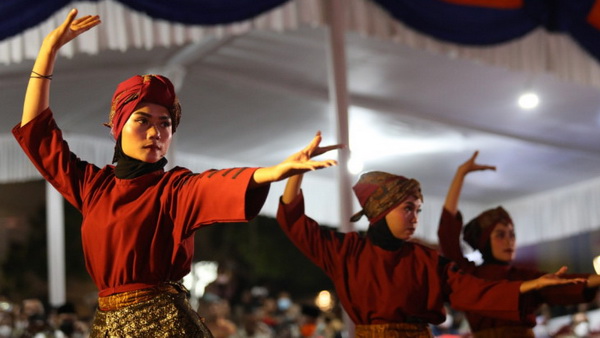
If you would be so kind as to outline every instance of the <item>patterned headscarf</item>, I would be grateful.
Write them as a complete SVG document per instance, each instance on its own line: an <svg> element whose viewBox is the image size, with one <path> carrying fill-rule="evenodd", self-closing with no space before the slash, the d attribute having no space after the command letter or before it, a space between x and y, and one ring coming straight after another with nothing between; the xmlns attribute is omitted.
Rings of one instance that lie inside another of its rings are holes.
<svg viewBox="0 0 600 338"><path fill-rule="evenodd" d="M497 208L486 210L472 220L464 227L463 234L463 238L474 250L483 250L487 244L490 238L490 236L494 228L497 223L512 224L512 219L506 210L499 206Z"/></svg>
<svg viewBox="0 0 600 338"><path fill-rule="evenodd" d="M168 109L172 122L172 132L174 133L179 123L181 115L181 107L176 96L173 84L168 78L160 75L135 75L119 84L113 96L109 120L105 125L111 128L111 132L116 141L119 137L123 127L139 103L143 101L162 105Z"/></svg>
<svg viewBox="0 0 600 338"><path fill-rule="evenodd" d="M375 171L362 174L359 180L354 186L353 189L363 209L351 217L350 222L356 222L364 215L366 215L370 224L374 224L383 218L394 208L402 202L408 197L412 195L423 201L423 197L421 191L419 182L414 179L409 179L405 177L378 171Z"/></svg>

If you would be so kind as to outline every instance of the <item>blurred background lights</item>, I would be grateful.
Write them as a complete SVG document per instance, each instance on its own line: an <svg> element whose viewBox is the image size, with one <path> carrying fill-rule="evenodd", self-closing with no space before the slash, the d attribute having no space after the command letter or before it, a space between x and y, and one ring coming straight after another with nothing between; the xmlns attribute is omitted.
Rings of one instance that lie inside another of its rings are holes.
<svg viewBox="0 0 600 338"><path fill-rule="evenodd" d="M330 292L326 290L322 290L324 291L320 291L315 300L315 304L321 311L325 312L330 311L333 307L333 300L332 296Z"/></svg>
<svg viewBox="0 0 600 338"><path fill-rule="evenodd" d="M518 102L519 106L523 109L529 110L534 108L538 106L540 101L538 96L536 93L530 92L526 92L528 93L524 93L519 97Z"/></svg>
<svg viewBox="0 0 600 338"><path fill-rule="evenodd" d="M348 172L356 174L364 170L363 165L368 169L370 162L397 156L404 156L453 151L462 151L465 139L462 133L455 131L450 131L446 128L432 122L424 123L408 118L403 122L382 120L375 112L368 109L353 106L350 110L349 136L349 149L351 149L351 158L348 162ZM435 128L433 133L430 128Z"/></svg>
<svg viewBox="0 0 600 338"><path fill-rule="evenodd" d="M184 286L190 290L191 295L196 298L199 298L203 296L205 287L210 283L214 281L217 277L217 273L218 263L210 261L201 261L193 264L190 273L184 277L183 282Z"/></svg>
<svg viewBox="0 0 600 338"><path fill-rule="evenodd" d="M354 175L359 174L364 168L364 162L361 160L355 157L351 157L348 162L347 167L349 172Z"/></svg>
<svg viewBox="0 0 600 338"><path fill-rule="evenodd" d="M596 256L593 260L593 264L596 274L600 274L600 256Z"/></svg>

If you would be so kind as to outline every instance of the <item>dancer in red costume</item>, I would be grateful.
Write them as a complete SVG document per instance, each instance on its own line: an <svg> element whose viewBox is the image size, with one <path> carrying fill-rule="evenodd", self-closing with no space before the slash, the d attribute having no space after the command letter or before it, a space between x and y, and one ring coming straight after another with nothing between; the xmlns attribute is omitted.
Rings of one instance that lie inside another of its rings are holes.
<svg viewBox="0 0 600 338"><path fill-rule="evenodd" d="M478 277L490 280L502 280L521 281L541 277L545 272L518 267L512 264L515 254L516 241L513 223L509 214L501 207L484 211L464 227L464 239L472 248L481 252L484 262L478 266L464 257L460 247L460 234L463 227L462 216L458 209L458 203L465 176L471 172L485 170L495 170L494 166L476 164L477 151L469 160L459 166L447 194L438 230L439 240L443 255L457 263L461 269ZM563 275L564 278L584 278L586 283L569 284L538 290L523 297L524 303L528 304L522 317L516 320L497 318L478 311L465 311L471 329L475 337L534 337L532 329L535 325L535 312L541 304L563 305L590 302L594 297L600 284L600 276L592 274L580 274L576 275Z"/></svg>
<svg viewBox="0 0 600 338"><path fill-rule="evenodd" d="M91 337L168 337L211 337L210 333L196 312L191 309L186 297L187 291L179 281L190 271L194 246L194 231L203 226L219 222L242 222L255 217L264 203L271 182L281 180L291 175L334 165L335 161L300 161L298 153L275 166L263 168L234 168L222 170L211 170L198 174L179 166L165 172L166 155L181 116L181 109L172 84L166 77L158 75L133 76L118 85L112 100L112 107L107 125L116 141L114 160L116 165L107 165L101 168L80 159L70 151L54 118L49 103L50 84L58 51L64 45L86 31L100 24L99 16L86 16L76 19L77 11L72 9L63 23L44 39L34 66L26 93L21 123L13 129L13 134L43 177L83 214L82 233L83 249L87 268L99 291L99 304L91 329Z"/></svg>
<svg viewBox="0 0 600 338"><path fill-rule="evenodd" d="M342 305L356 326L356 337L433 337L428 324L439 324L445 320L444 303L449 300L456 309L476 311L489 316L510 320L519 320L522 309L520 302L523 294L552 285L567 283L581 283L581 280L568 280L560 278L562 271L528 281L487 281L462 272L434 250L410 241L417 226L423 199L418 181L389 173L375 171L363 174L353 189L363 209L351 219L356 222L362 215L367 216L370 225L365 238L356 232L342 233L319 228L319 224L304 214L304 202L301 188L302 174L289 178L278 210L277 219L282 229L296 246L331 278ZM305 150L305 160L337 147L321 148L317 145Z"/></svg>

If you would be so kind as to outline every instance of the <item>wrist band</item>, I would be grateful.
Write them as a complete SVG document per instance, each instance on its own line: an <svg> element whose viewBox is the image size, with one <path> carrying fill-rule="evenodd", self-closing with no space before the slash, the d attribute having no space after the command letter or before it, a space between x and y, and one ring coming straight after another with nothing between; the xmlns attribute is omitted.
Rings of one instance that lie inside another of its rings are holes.
<svg viewBox="0 0 600 338"><path fill-rule="evenodd" d="M29 78L41 78L45 79L52 80L52 74L48 75L43 75L36 72L32 70L31 72L36 75L29 76L31 77Z"/></svg>

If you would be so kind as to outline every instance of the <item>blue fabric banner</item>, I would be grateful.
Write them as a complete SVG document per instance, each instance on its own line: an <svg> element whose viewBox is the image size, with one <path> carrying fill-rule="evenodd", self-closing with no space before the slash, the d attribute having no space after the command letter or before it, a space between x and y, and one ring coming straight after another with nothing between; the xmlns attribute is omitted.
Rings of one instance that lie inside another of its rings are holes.
<svg viewBox="0 0 600 338"><path fill-rule="evenodd" d="M286 3L291 0L116 0L122 4L136 11L145 13L152 17L178 23L200 25L210 25L227 24L250 19ZM35 26L48 18L58 10L74 2L73 0L1 0L0 5L0 41L20 33L27 29ZM95 3L100 0L91 0Z"/></svg>
<svg viewBox="0 0 600 338"><path fill-rule="evenodd" d="M418 31L441 40L461 44L482 46L503 43L523 36L538 28L554 32L568 34L594 57L600 60L600 0L368 0L378 4L395 18ZM186 24L205 25L227 24L250 19L284 4L289 0L116 0L124 5L155 18ZM1 0L0 5L0 40L4 40L38 24L60 9L74 2L73 0Z"/></svg>
<svg viewBox="0 0 600 338"><path fill-rule="evenodd" d="M522 36L530 32L539 25L523 8L515 9L500 9L478 6L461 5L440 0L421 0L417 1L405 0L373 0L377 3L395 18L418 31L441 40L470 45L490 45L505 42Z"/></svg>
<svg viewBox="0 0 600 338"><path fill-rule="evenodd" d="M550 32L567 34L576 41L596 59L600 61L600 0L487 0L371 0L379 5L391 15L408 26L425 34L441 40L467 45L477 45L482 46L503 43L520 37L538 28L545 29ZM595 17L591 14L596 9L599 14Z"/></svg>

